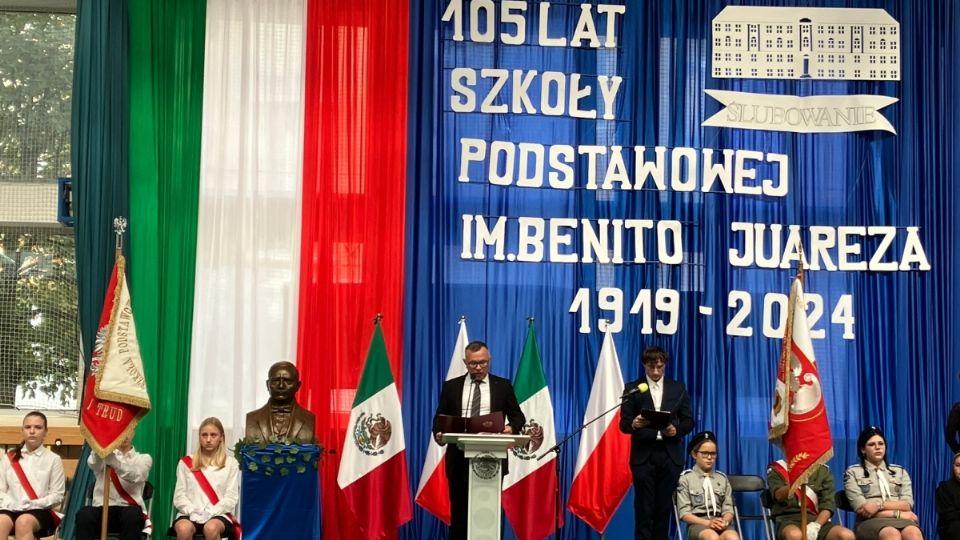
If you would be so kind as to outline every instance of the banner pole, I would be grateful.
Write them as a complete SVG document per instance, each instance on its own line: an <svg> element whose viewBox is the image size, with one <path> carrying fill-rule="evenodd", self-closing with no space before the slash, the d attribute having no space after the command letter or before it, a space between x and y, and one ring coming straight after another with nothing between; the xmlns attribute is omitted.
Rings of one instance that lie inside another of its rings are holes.
<svg viewBox="0 0 960 540"><path fill-rule="evenodd" d="M105 464L103 479L103 499L102 512L101 531L100 540L107 540L108 528L109 504L110 486L111 482L109 481L111 468L110 466Z"/></svg>
<svg viewBox="0 0 960 540"><path fill-rule="evenodd" d="M807 484L805 483L800 486L800 503L801 513L800 517L801 519L800 523L801 533L806 538L806 531L808 522L807 507L806 505L807 501L807 497L806 490Z"/></svg>

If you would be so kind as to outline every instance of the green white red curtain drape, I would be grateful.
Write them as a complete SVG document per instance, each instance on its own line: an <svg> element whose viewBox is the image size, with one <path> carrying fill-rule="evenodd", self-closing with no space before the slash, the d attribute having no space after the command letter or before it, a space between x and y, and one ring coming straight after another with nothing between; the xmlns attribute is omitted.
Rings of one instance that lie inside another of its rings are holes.
<svg viewBox="0 0 960 540"><path fill-rule="evenodd" d="M340 447L366 353L371 318L382 313L388 356L401 393L401 356L407 81L407 2L358 1L349 3L299 0L209 0L205 2L151 0L129 4L119 22L128 36L129 102L111 101L127 117L129 157L130 281L149 390L157 405L141 424L135 444L156 459L152 476L158 502L171 500L177 457L195 448L197 425L208 415L222 418L231 447L242 434L244 414L265 402L267 366L284 359L297 363L303 382L300 401L317 415L317 434L324 447ZM340 453L326 457L321 466L325 538L360 538L360 526L348 518L336 482ZM168 503L154 507L155 522L170 523ZM79 3L78 16L100 15L90 3ZM84 146L89 159L103 158Z"/></svg>

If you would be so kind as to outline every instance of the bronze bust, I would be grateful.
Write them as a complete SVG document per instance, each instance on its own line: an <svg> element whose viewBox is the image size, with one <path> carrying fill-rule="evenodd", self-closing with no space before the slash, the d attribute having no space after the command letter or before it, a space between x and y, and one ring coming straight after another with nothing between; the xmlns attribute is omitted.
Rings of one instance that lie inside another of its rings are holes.
<svg viewBox="0 0 960 540"><path fill-rule="evenodd" d="M299 406L294 396L301 386L298 369L290 362L282 361L272 365L266 382L270 397L266 405L246 415L245 438L248 443L261 442L268 442L272 439L290 443L309 444L315 443L315 417L311 412Z"/></svg>

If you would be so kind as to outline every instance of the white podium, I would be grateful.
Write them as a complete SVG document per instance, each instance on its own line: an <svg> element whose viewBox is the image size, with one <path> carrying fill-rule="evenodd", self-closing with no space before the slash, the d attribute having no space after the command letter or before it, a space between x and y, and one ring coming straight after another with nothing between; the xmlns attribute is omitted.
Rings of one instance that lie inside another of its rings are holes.
<svg viewBox="0 0 960 540"><path fill-rule="evenodd" d="M529 441L529 435L447 433L442 436L443 442L456 445L463 450L469 464L469 478L467 532L467 540L501 540L501 492L502 486L501 459L507 459L507 450L516 445L523 445Z"/></svg>

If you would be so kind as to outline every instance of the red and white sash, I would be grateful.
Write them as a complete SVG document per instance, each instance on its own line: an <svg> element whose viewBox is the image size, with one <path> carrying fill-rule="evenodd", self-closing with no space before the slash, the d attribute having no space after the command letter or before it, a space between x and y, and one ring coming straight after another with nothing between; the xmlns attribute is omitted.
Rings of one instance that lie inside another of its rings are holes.
<svg viewBox="0 0 960 540"><path fill-rule="evenodd" d="M817 494L809 485L805 485L806 489L806 502L808 511L815 515L819 513L818 504L818 498ZM778 460L771 464L770 468L776 472L790 485L790 479L785 460ZM794 493L798 501L798 505L801 497L800 488L797 488Z"/></svg>
<svg viewBox="0 0 960 540"><path fill-rule="evenodd" d="M30 499L34 501L40 498L39 497L31 484L22 467L19 460L15 459L13 451L7 453L7 456L15 473L19 480L22 487ZM61 521L61 515L50 508L46 508L53 520L55 527L59 525Z"/></svg>
<svg viewBox="0 0 960 540"><path fill-rule="evenodd" d="M215 505L219 503L219 497L202 470L193 470L192 456L184 456L181 460L191 471L200 487L211 503ZM226 515L233 525L236 532L236 540L242 540L242 530L239 522L232 513L227 513Z"/></svg>
<svg viewBox="0 0 960 540"><path fill-rule="evenodd" d="M111 467L109 467L110 479L113 486L118 494L129 506L138 507L141 509L144 520L144 527L142 531L146 534L151 535L153 530L152 522L144 507L139 504L125 489L122 485L119 477L116 471Z"/></svg>

